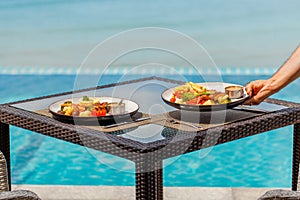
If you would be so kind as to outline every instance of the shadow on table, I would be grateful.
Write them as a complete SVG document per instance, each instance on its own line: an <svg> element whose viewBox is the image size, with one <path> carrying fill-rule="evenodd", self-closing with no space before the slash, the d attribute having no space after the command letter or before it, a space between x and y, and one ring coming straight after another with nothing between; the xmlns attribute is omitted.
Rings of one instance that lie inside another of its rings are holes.
<svg viewBox="0 0 300 200"><path fill-rule="evenodd" d="M168 113L170 117L174 119L192 123L207 124L221 124L233 122L248 119L246 118L251 118L260 115L264 114L262 113L258 113L246 111L230 109L227 110L210 112L199 112L185 111L179 110L173 111Z"/></svg>
<svg viewBox="0 0 300 200"><path fill-rule="evenodd" d="M207 128L213 127L227 123L230 123L248 119L264 114L265 113L261 113L241 110L230 109L226 109L228 110L214 111L196 112L180 110L172 111L168 113L169 118L178 121L182 121L192 123L200 124L204 128L201 130L209 129ZM162 132L162 136L168 138L168 137L172 137L179 134L186 134L186 132L175 128L169 127L165 127L163 131Z"/></svg>

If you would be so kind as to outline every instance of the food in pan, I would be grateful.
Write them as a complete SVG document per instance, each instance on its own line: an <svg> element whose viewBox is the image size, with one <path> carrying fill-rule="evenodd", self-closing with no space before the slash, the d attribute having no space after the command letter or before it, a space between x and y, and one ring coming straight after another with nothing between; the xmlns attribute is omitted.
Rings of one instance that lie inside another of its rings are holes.
<svg viewBox="0 0 300 200"><path fill-rule="evenodd" d="M229 98L235 99L233 98L239 98L243 97L244 93L243 87L241 86L227 86L225 89L226 94L228 94Z"/></svg>
<svg viewBox="0 0 300 200"><path fill-rule="evenodd" d="M223 92L214 90L209 90L204 86L199 85L192 82L187 82L186 84L176 87L170 100L170 102L179 103L179 104L198 105L211 105L222 104L226 104L231 102L231 100L227 94Z"/></svg>
<svg viewBox="0 0 300 200"><path fill-rule="evenodd" d="M120 104L117 102L110 102L110 103L105 101L101 103L99 98L93 98L85 96L83 96L79 101L78 103L74 103L71 101L67 101L62 104L61 103L60 110L56 113L68 116L92 117L94 116L98 117L99 116L105 116L108 114L123 114L125 111L125 105L124 103Z"/></svg>

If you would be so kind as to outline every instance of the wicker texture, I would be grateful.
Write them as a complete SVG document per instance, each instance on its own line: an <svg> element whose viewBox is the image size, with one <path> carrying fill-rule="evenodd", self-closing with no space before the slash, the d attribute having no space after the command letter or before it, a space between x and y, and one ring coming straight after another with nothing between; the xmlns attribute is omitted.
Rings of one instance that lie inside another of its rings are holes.
<svg viewBox="0 0 300 200"><path fill-rule="evenodd" d="M0 193L0 200L41 200L36 194L30 191L24 190L17 190L13 191L5 192Z"/></svg>
<svg viewBox="0 0 300 200"><path fill-rule="evenodd" d="M0 150L0 192L8 191L8 183L6 169L7 169L6 165L6 161L4 157L4 156Z"/></svg>
<svg viewBox="0 0 300 200"><path fill-rule="evenodd" d="M184 134L184 132L179 132L176 136L176 141L172 138L168 138L164 140L156 142L143 144L141 143L112 135L99 132L99 131L62 123L48 117L42 116L34 113L30 113L10 106L0 106L0 118L3 123L10 124L60 139L77 144L88 147L132 160L136 160L140 153L153 152L168 145L170 151L163 155L159 154L155 155L163 159L171 157L196 150L246 137L285 126L291 125L300 120L300 108L292 108L268 114L247 120L209 129L209 131L200 131L194 134ZM204 138L206 142L205 146L202 145ZM173 130L177 133L179 131ZM188 147L187 149L187 143L189 143Z"/></svg>
<svg viewBox="0 0 300 200"><path fill-rule="evenodd" d="M0 200L40 200L40 198L34 193L30 191L24 190L22 190L8 191L8 183L7 174L6 161L4 156L0 150Z"/></svg>
<svg viewBox="0 0 300 200"><path fill-rule="evenodd" d="M299 182L299 171L300 153L300 124L295 124L294 127L293 144L293 156L292 179L292 190L296 191L300 191L298 187L299 187L298 180Z"/></svg>
<svg viewBox="0 0 300 200"><path fill-rule="evenodd" d="M3 155L5 159L6 163L6 168L4 168L8 170L5 170L7 174L7 178L8 186L7 190L11 191L11 178L10 173L11 175L10 166L10 137L9 126L8 124L4 124L0 122L0 151L2 151L1 154L3 153L5 155Z"/></svg>
<svg viewBox="0 0 300 200"><path fill-rule="evenodd" d="M269 191L268 191L262 196L257 200L300 200L300 193L295 191L281 190L271 190Z"/></svg>
<svg viewBox="0 0 300 200"><path fill-rule="evenodd" d="M162 182L163 178L162 163L161 161L156 161L151 162L150 160L143 158L142 161L136 163L136 199L141 200L162 200L163 198L163 191Z"/></svg>

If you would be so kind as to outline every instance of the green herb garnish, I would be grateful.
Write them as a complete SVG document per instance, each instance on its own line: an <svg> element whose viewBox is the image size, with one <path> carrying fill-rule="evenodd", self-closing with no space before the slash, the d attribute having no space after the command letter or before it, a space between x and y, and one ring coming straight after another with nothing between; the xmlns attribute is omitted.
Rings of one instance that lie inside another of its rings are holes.
<svg viewBox="0 0 300 200"><path fill-rule="evenodd" d="M183 101L184 102L188 101L195 98L196 96L193 94L189 92L186 92L182 94L181 97L181 98Z"/></svg>
<svg viewBox="0 0 300 200"><path fill-rule="evenodd" d="M89 101L89 97L87 96L83 96L82 99L84 101Z"/></svg>

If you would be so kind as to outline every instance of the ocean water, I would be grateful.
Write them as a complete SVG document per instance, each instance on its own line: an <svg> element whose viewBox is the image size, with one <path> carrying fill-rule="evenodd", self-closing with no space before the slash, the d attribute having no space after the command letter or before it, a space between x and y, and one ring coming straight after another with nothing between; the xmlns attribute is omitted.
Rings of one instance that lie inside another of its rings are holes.
<svg viewBox="0 0 300 200"><path fill-rule="evenodd" d="M246 187L290 187L291 183L292 127L286 127L214 147L212 149L190 153L185 155L168 159L164 162L164 186L181 186ZM11 139L12 183L17 184L42 184L65 185L120 185L131 186L135 184L134 167L133 163L124 159L88 149L52 138L12 126L11 133ZM1 96L0 102L6 102L35 97L66 91L73 90L75 75L0 75L0 84ZM297 92L300 87L300 81L298 80L272 97L281 99L297 101L300 97ZM264 79L268 76L259 76L231 75L222 76L224 82L230 82L234 79L237 83L244 84L250 80L258 78ZM107 84L118 81L121 76L113 75L106 75L105 79ZM199 76L186 76L187 80L195 81L199 80ZM128 79L140 78L135 75Z"/></svg>
<svg viewBox="0 0 300 200"><path fill-rule="evenodd" d="M194 39L208 51L218 66L225 67L279 67L296 47L299 43L300 27L298 23L300 16L298 9L300 5L299 0L268 0L264 1L256 0L249 1L231 0L226 1L218 0L209 1L203 0L178 1L174 0L159 1L133 0L122 1L92 0L76 0L72 1L64 0L29 0L25 2L21 0L1 0L0 5L0 66L34 66L38 67L53 66L65 67L63 66L78 67L95 46L106 39L121 32L137 28L150 27L158 27L170 29L180 32ZM127 59L118 61L117 66L130 66L148 62L149 57L152 62L157 61L155 57L160 57L159 62L177 66L181 64L172 60L175 58L155 53L144 52L135 54ZM165 41L166 37L157 37L157 41ZM145 40L150 36L138 35ZM169 45L174 46L177 42L171 41ZM182 44L186 49L191 48Z"/></svg>

